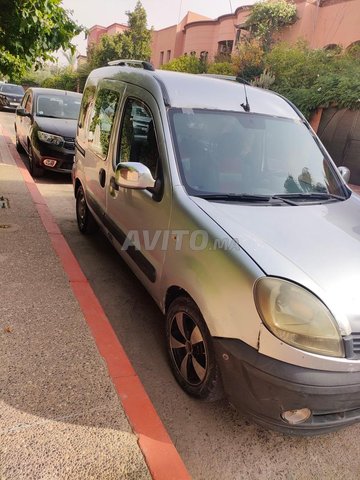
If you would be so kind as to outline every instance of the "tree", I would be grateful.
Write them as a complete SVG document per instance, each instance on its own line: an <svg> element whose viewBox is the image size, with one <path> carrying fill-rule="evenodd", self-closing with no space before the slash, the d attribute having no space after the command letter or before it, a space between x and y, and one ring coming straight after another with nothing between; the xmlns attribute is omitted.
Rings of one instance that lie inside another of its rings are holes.
<svg viewBox="0 0 360 480"><path fill-rule="evenodd" d="M96 68L107 65L109 61L123 58L128 59L149 60L151 55L151 31L147 27L147 17L146 12L140 1L138 1L133 12L126 12L128 17L128 30L123 33L112 35L103 35L99 43L91 47L88 55L89 59L89 63L92 68Z"/></svg>
<svg viewBox="0 0 360 480"><path fill-rule="evenodd" d="M118 34L114 35L103 35L100 40L98 44L91 46L88 53L88 63L92 69L101 67L107 65L109 61L118 59L123 58L123 34Z"/></svg>
<svg viewBox="0 0 360 480"><path fill-rule="evenodd" d="M151 54L151 31L147 27L147 14L140 1L138 0L133 12L127 11L129 29L123 34L123 49L124 57L127 58L142 60L150 60Z"/></svg>
<svg viewBox="0 0 360 480"><path fill-rule="evenodd" d="M251 37L259 39L264 49L268 50L273 42L274 35L282 28L295 22L297 17L296 14L296 5L286 0L267 0L262 2L258 2L253 5L251 12L246 20L245 24L249 28Z"/></svg>
<svg viewBox="0 0 360 480"><path fill-rule="evenodd" d="M34 65L40 65L42 61L54 59L51 53L61 48L65 50L74 48L71 42L72 38L81 32L82 28L70 17L70 12L61 7L61 0L0 0L1 11L7 14L0 17L0 73L14 79L18 78L26 69Z"/></svg>

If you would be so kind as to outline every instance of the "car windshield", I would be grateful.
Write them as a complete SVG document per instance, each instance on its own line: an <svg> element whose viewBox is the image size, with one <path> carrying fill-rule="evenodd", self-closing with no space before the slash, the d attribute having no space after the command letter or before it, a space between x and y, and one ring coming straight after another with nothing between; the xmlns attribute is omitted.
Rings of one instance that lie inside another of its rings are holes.
<svg viewBox="0 0 360 480"><path fill-rule="evenodd" d="M37 96L36 111L36 115L39 116L53 118L74 119L75 121L78 117L81 103L81 96L73 95L44 95L46 94Z"/></svg>
<svg viewBox="0 0 360 480"><path fill-rule="evenodd" d="M344 197L344 189L332 164L320 148L314 137L302 121L250 113L193 109L170 109L170 121L180 173L185 186L189 194L201 196L202 194L227 195L261 195L267 196L280 195L313 198L315 193L320 197L328 194Z"/></svg>
<svg viewBox="0 0 360 480"><path fill-rule="evenodd" d="M9 84L4 84L0 86L0 88L1 92L6 93L21 95L25 94L24 93L24 90L22 86Z"/></svg>

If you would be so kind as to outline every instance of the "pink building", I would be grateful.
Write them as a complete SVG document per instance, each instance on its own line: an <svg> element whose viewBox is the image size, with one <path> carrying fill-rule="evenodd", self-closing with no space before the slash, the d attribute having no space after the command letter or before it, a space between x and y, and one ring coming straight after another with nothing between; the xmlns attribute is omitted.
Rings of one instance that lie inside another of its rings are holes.
<svg viewBox="0 0 360 480"><path fill-rule="evenodd" d="M248 33L244 26L245 21L251 10L251 6L243 6L236 9L234 13L221 16L214 20L189 12L179 25L175 25L161 30L155 31L153 35L152 52L152 63L157 67L183 54L194 54L198 57L206 56L211 61L217 53L231 53L237 43ZM285 28L278 37L291 43L301 38L307 40L312 48L320 48L336 44L346 47L360 40L360 0L319 0L312 2L304 0L295 0L298 19L295 24Z"/></svg>
<svg viewBox="0 0 360 480"><path fill-rule="evenodd" d="M240 6L234 13L222 15L215 20L193 12L188 12L180 23L153 32L152 41L152 56L151 60L155 67L159 67L173 59L185 54L194 54L212 61L217 54L221 53L230 54L241 39L248 34L244 24L252 6ZM283 29L278 38L292 43L301 38L306 39L311 47L316 48L338 45L345 47L360 41L360 0L317 0L313 1L295 0L297 11L298 20L292 25ZM96 25L90 28L88 36L88 46L98 43L102 35L122 33L128 29L127 25L115 23L107 27Z"/></svg>
<svg viewBox="0 0 360 480"><path fill-rule="evenodd" d="M99 43L101 37L105 34L110 35L114 35L118 33L124 33L128 28L126 24L113 23L111 26L105 27L99 25L95 25L90 28L88 32L87 39L87 51L91 45Z"/></svg>

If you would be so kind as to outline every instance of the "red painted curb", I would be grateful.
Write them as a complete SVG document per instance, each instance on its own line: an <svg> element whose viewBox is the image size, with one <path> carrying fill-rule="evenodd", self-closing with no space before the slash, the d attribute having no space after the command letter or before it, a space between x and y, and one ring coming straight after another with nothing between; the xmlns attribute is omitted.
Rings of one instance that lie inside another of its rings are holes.
<svg viewBox="0 0 360 480"><path fill-rule="evenodd" d="M89 283L54 219L45 201L12 142L7 141L7 145L23 177L47 233L67 275L74 294L81 308L86 321L100 353L106 362L108 371L133 430L138 437L138 444L143 454L153 480L187 480L191 478L183 462L127 356ZM9 135L3 127L4 136L10 139Z"/></svg>

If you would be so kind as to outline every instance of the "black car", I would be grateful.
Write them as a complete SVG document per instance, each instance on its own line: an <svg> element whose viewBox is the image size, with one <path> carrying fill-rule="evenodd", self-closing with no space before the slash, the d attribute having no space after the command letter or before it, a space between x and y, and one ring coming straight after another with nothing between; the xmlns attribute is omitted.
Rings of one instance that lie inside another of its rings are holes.
<svg viewBox="0 0 360 480"><path fill-rule="evenodd" d="M42 88L29 88L26 93L20 105L16 111L15 125L16 139L16 148L20 151L24 150L28 155L31 174L35 177L41 176L47 170L67 173L71 173L75 151L75 139L78 117L82 95L74 92Z"/></svg>
<svg viewBox="0 0 360 480"><path fill-rule="evenodd" d="M20 85L5 83L0 83L0 109L9 110L15 110L19 105L23 97L25 92L22 86Z"/></svg>

